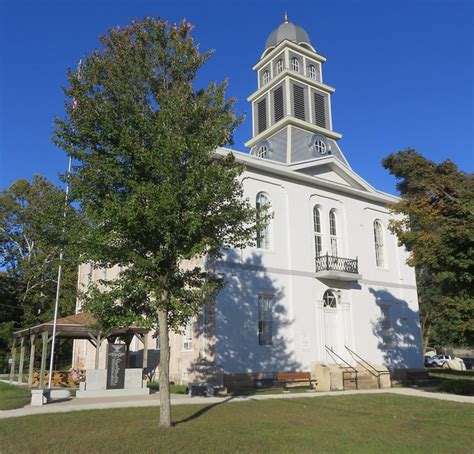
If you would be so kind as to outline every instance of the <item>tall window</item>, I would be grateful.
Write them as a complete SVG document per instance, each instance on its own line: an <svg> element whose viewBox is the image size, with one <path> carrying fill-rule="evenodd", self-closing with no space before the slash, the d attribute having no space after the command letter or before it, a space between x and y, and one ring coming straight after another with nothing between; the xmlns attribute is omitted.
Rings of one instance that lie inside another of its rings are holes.
<svg viewBox="0 0 474 454"><path fill-rule="evenodd" d="M268 84L268 83L270 79L270 74L268 70L266 70L263 75L263 83L264 85Z"/></svg>
<svg viewBox="0 0 474 454"><path fill-rule="evenodd" d="M310 65L308 71L309 77L314 80L316 80L317 76L316 69L314 65Z"/></svg>
<svg viewBox="0 0 474 454"><path fill-rule="evenodd" d="M384 266L384 253L383 232L382 225L379 220L375 220L373 225L374 233L375 252L376 258L376 264L379 268Z"/></svg>
<svg viewBox="0 0 474 454"><path fill-rule="evenodd" d="M337 257L338 255L338 247L337 226L337 222L335 210L334 209L329 212L329 219L330 235L331 255Z"/></svg>
<svg viewBox="0 0 474 454"><path fill-rule="evenodd" d="M280 58L277 62L276 68L277 70L277 74L280 74L283 70L283 60L281 59Z"/></svg>
<svg viewBox="0 0 474 454"><path fill-rule="evenodd" d="M270 222L267 221L263 227L257 232L257 247L261 249L270 249ZM256 199L257 221L268 215L270 207L270 202L267 196L263 193L259 193Z"/></svg>
<svg viewBox="0 0 474 454"><path fill-rule="evenodd" d="M188 350L186 351L192 350L193 332L193 322L190 318L187 323L183 334L183 350Z"/></svg>
<svg viewBox="0 0 474 454"><path fill-rule="evenodd" d="M259 345L272 345L273 318L272 311L272 296L263 294L258 294L258 327Z"/></svg>
<svg viewBox="0 0 474 454"><path fill-rule="evenodd" d="M293 57L292 60L292 67L293 71L298 72L299 72L299 62L297 58L295 57Z"/></svg>
<svg viewBox="0 0 474 454"><path fill-rule="evenodd" d="M321 215L319 207L315 206L313 210L313 223L314 227L315 247L315 253L316 257L320 256L322 252L322 240L321 219Z"/></svg>
<svg viewBox="0 0 474 454"><path fill-rule="evenodd" d="M268 151L268 147L265 145L261 145L258 149L257 153L257 157L261 158L265 158L267 155Z"/></svg>
<svg viewBox="0 0 474 454"><path fill-rule="evenodd" d="M323 296L323 307L326 308L337 308L337 299L335 295L333 290L326 290Z"/></svg>

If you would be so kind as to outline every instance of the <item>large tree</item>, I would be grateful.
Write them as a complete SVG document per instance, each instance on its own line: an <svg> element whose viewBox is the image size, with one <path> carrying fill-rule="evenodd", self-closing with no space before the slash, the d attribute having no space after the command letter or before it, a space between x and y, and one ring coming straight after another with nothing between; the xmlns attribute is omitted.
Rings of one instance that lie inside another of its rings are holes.
<svg viewBox="0 0 474 454"><path fill-rule="evenodd" d="M50 320L53 316L60 251L66 250L63 259L63 274L60 299L60 315L66 315L74 312L77 282L77 261L74 254L66 247L66 232L75 230L70 226L77 224L78 215L75 209L70 206L65 207L65 193L41 175L35 175L31 181L21 179L14 182L10 187L0 193L0 269L2 269L0 290L1 298L0 318L1 348L6 348L13 330Z"/></svg>
<svg viewBox="0 0 474 454"><path fill-rule="evenodd" d="M231 155L216 156L215 148L231 141L233 131L239 120L233 110L233 100L225 100L226 82L196 89L194 85L198 71L210 56L210 52L201 53L191 37L191 25L184 21L173 26L160 19L147 18L122 28L115 28L100 38L103 47L84 58L80 72L69 72L70 87L66 88L66 118L56 120L55 141L76 161L71 178L74 198L79 201L89 222L82 233L81 251L84 259L106 267L118 265L123 269L115 281L104 283L106 292L97 287L89 291L89 308L107 307L106 313L98 314L107 323L125 323L137 316L158 327L161 351L159 370L160 392L160 426L169 427L171 423L169 388L169 329L179 330L187 320L203 306L203 295L212 295L219 287L219 280L210 272L200 267L189 269L182 266L183 260L206 255L216 258L224 245L240 247L250 243L255 233L255 211L243 197L238 177L242 170Z"/></svg>
<svg viewBox="0 0 474 454"><path fill-rule="evenodd" d="M474 260L474 176L460 171L452 161L448 160L438 164L425 158L412 148L389 155L382 163L399 181L397 187L401 194L401 199L392 209L402 216L391 223L391 230L397 234L400 243L410 251L409 264L417 268L420 303L420 315L423 331L425 347L430 343L437 345L472 345L474 341L474 299L473 290Z"/></svg>

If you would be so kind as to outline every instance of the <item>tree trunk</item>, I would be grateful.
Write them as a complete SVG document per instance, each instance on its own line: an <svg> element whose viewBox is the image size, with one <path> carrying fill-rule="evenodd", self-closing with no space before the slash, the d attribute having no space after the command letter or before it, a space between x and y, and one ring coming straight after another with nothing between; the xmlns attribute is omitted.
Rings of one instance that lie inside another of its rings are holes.
<svg viewBox="0 0 474 454"><path fill-rule="evenodd" d="M159 377L160 410L160 417L159 426L168 428L171 427L171 410L170 401L169 378L170 349L169 344L169 337L167 317L167 310L160 308L158 311L158 322L159 326L160 348ZM167 292L163 292L161 296L162 304L167 300Z"/></svg>

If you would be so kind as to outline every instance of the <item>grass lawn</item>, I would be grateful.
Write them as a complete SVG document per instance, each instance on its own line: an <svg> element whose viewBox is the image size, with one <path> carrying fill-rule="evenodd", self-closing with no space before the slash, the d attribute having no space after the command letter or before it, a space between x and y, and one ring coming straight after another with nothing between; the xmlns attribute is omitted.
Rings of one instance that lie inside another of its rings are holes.
<svg viewBox="0 0 474 454"><path fill-rule="evenodd" d="M7 410L24 407L26 405L30 402L31 398L30 390L28 389L10 385L2 382L0 382L0 410Z"/></svg>
<svg viewBox="0 0 474 454"><path fill-rule="evenodd" d="M167 430L157 429L159 407L149 408L97 410L6 419L0 422L1 453L70 451L76 453L104 452L109 453L142 452L273 452L385 452L443 452L472 453L473 405L386 394L272 400L222 404L174 406L173 411L174 428Z"/></svg>

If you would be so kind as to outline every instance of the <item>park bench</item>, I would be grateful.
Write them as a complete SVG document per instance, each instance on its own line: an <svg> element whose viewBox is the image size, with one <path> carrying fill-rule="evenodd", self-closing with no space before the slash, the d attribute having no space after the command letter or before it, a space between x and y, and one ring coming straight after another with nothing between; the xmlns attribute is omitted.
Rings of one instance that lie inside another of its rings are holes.
<svg viewBox="0 0 474 454"><path fill-rule="evenodd" d="M430 377L429 373L425 370L426 371L407 371L407 380L412 382L412 384L415 384L415 380L429 381L433 380L433 377Z"/></svg>
<svg viewBox="0 0 474 454"><path fill-rule="evenodd" d="M282 372L276 374L276 381L282 384L285 390L289 387L304 386L314 386L317 382L317 380L311 378L311 374L308 372Z"/></svg>

